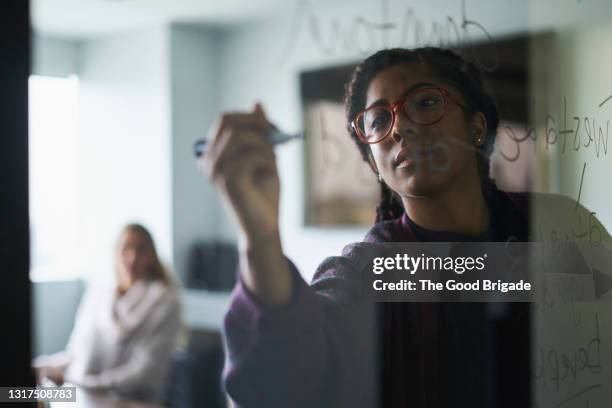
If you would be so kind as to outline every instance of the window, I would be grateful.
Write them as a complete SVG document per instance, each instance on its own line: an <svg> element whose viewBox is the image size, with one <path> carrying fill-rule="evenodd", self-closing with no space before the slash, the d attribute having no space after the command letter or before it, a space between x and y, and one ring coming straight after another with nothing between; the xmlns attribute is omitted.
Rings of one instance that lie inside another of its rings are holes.
<svg viewBox="0 0 612 408"><path fill-rule="evenodd" d="M31 76L29 82L29 99L30 221L31 245L31 267L30 276L32 280L52 280L76 277L76 227L77 223L76 206L77 114L78 82L77 77L59 78Z"/></svg>

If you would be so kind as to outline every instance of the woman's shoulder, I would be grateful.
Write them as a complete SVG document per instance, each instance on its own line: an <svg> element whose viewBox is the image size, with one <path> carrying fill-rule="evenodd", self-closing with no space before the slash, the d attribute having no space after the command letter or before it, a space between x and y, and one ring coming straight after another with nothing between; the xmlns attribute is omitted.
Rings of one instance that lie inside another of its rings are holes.
<svg viewBox="0 0 612 408"><path fill-rule="evenodd" d="M392 220L377 223L371 227L362 241L351 243L345 246L339 255L325 258L319 265L310 283L314 290L331 298L340 303L359 298L361 293L361 274L367 266L370 261L380 250L380 244L397 241L397 220Z"/></svg>
<svg viewBox="0 0 612 408"><path fill-rule="evenodd" d="M159 303L163 304L170 308L175 309L180 309L181 305L181 300L180 289L176 285L172 284L168 284L159 280L155 280L148 283L149 287L148 291L152 297L159 299Z"/></svg>
<svg viewBox="0 0 612 408"><path fill-rule="evenodd" d="M392 242L397 240L399 219L397 220L390 220L379 222L374 224L366 234L363 240L363 243L373 244L376 243L388 242Z"/></svg>
<svg viewBox="0 0 612 408"><path fill-rule="evenodd" d="M179 320L182 312L182 307L179 294L178 289L173 286L160 281L155 280L153 281L138 282L142 287L140 294L136 291L135 295L141 299L137 301L137 306L131 308L126 315L135 322L141 322L148 321L152 328L160 324L165 324L170 321ZM128 299L128 305L134 302Z"/></svg>

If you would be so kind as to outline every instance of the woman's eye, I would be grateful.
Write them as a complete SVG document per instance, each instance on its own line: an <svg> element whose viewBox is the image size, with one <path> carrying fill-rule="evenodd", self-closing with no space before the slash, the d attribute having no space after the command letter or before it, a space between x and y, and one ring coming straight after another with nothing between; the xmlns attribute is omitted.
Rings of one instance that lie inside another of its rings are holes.
<svg viewBox="0 0 612 408"><path fill-rule="evenodd" d="M374 130L379 130L386 127L387 123L388 120L387 120L386 116L382 115L374 118L371 124L371 128Z"/></svg>
<svg viewBox="0 0 612 408"><path fill-rule="evenodd" d="M368 113L366 120L367 126L370 130L375 131L380 131L385 130L391 120L392 114L384 109L374 109Z"/></svg>
<svg viewBox="0 0 612 408"><path fill-rule="evenodd" d="M423 98L417 101L417 106L420 108L429 108L434 106L438 104L439 100L435 98Z"/></svg>

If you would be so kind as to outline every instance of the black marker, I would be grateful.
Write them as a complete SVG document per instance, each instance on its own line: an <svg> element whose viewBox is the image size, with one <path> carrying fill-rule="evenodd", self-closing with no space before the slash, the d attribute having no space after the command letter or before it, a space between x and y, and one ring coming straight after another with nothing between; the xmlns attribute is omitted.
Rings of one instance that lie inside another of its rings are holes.
<svg viewBox="0 0 612 408"><path fill-rule="evenodd" d="M301 138L303 134L299 133L293 134L289 134L282 132L277 129L273 129L265 135L273 146L284 143L291 140ZM208 147L208 142L204 139L200 139L195 142L194 147L194 152L196 157L199 158L206 154Z"/></svg>

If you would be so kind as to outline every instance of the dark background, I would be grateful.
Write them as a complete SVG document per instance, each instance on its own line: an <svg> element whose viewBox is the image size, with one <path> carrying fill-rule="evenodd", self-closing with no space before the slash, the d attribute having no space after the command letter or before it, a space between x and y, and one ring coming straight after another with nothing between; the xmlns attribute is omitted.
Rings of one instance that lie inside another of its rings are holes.
<svg viewBox="0 0 612 408"><path fill-rule="evenodd" d="M0 255L3 266L0 270L0 298L2 314L2 326L0 338L1 361L0 366L0 386L30 386L36 384L30 368L31 350L31 304L29 274L29 227L28 204L28 78L30 71L30 6L28 0L10 0L2 3L0 15L0 121L2 128L0 139L0 192ZM18 404L24 407L29 404Z"/></svg>

